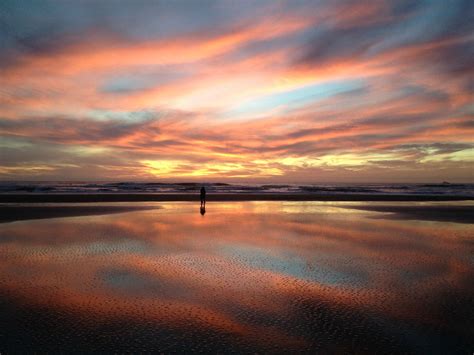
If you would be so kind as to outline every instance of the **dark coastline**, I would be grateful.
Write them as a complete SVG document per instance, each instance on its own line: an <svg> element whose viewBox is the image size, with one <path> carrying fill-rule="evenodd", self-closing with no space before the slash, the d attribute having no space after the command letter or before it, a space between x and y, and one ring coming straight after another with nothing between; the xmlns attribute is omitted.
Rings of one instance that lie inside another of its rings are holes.
<svg viewBox="0 0 474 355"><path fill-rule="evenodd" d="M147 210L159 208L158 206L84 206L78 206L0 206L0 223L12 222L22 220L42 219L66 217L91 216L130 212Z"/></svg>
<svg viewBox="0 0 474 355"><path fill-rule="evenodd" d="M474 201L474 196L442 195L413 195L391 194L280 194L270 193L266 194L258 193L254 194L244 193L219 193L213 194L211 193L207 195L207 201L219 201L223 202L238 201L411 201L415 202L432 201ZM31 193L27 194L0 194L0 203L64 203L117 202L140 202L167 201L171 202L176 201L199 201L199 194L185 194L181 193L169 194L137 193L130 193L76 194L52 194Z"/></svg>
<svg viewBox="0 0 474 355"><path fill-rule="evenodd" d="M346 208L385 213L381 216L374 216L374 218L385 218L405 220L419 220L443 222L450 222L470 224L474 224L474 206L445 206L447 205L439 206L408 206L386 205L378 205L362 204L364 205L352 206L343 206Z"/></svg>

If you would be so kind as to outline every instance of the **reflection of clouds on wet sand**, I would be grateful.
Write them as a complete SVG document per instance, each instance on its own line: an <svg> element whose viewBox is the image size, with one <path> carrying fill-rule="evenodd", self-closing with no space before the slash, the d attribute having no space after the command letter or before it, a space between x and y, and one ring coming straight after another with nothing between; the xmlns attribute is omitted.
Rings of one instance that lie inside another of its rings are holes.
<svg viewBox="0 0 474 355"><path fill-rule="evenodd" d="M431 336L441 337L442 347L468 346L470 316L459 317L462 308L469 306L469 297L473 291L468 280L472 277L472 226L446 223L408 222L369 218L374 212L349 210L318 203L260 203L221 203L210 206L204 219L189 203L165 204L163 209L115 215L20 222L0 225L0 292L14 299L15 303L34 308L62 310L76 319L98 317L105 326L116 319L166 330L172 334L189 334L190 339L220 339L222 343L243 350L331 350L337 343L341 351L370 349L375 350L431 350ZM151 340L145 337L144 342L150 344Z"/></svg>

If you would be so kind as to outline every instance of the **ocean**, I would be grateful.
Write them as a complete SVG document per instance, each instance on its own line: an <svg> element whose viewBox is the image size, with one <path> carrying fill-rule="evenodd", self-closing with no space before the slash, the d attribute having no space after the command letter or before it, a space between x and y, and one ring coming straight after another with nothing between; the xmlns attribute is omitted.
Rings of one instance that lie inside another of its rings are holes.
<svg viewBox="0 0 474 355"><path fill-rule="evenodd" d="M5 181L0 183L0 193L76 193L80 194L95 193L158 193L162 194L169 193L197 193L202 185L210 193L248 193L263 194L267 193L322 194L382 194L435 195L474 196L474 184L469 183L441 183L437 184L431 183L408 183L404 184L400 183L388 184L379 183L363 184L242 184L220 183L198 183L192 182L174 183L152 182L62 182L55 181L41 182L19 182Z"/></svg>

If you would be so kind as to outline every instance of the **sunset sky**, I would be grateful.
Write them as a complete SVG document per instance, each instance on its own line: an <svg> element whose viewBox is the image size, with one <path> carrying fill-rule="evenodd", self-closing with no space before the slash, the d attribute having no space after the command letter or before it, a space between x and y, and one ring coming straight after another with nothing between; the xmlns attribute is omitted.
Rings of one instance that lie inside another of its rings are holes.
<svg viewBox="0 0 474 355"><path fill-rule="evenodd" d="M296 182L474 182L474 1L338 1L203 1L6 1L0 3L0 180L107 180Z"/></svg>

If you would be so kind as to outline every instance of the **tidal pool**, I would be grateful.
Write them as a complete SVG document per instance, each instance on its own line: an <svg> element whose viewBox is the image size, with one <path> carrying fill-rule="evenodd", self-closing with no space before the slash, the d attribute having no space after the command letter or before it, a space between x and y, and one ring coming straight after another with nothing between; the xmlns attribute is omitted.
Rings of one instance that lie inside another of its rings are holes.
<svg viewBox="0 0 474 355"><path fill-rule="evenodd" d="M198 204L184 202L155 204L159 209L104 215L43 219L0 224L0 353L37 352L144 352L181 353L197 352L242 353L471 353L474 349L474 224L394 219L387 213L350 208L345 203L323 202L249 202L209 203L205 214L201 216Z"/></svg>

